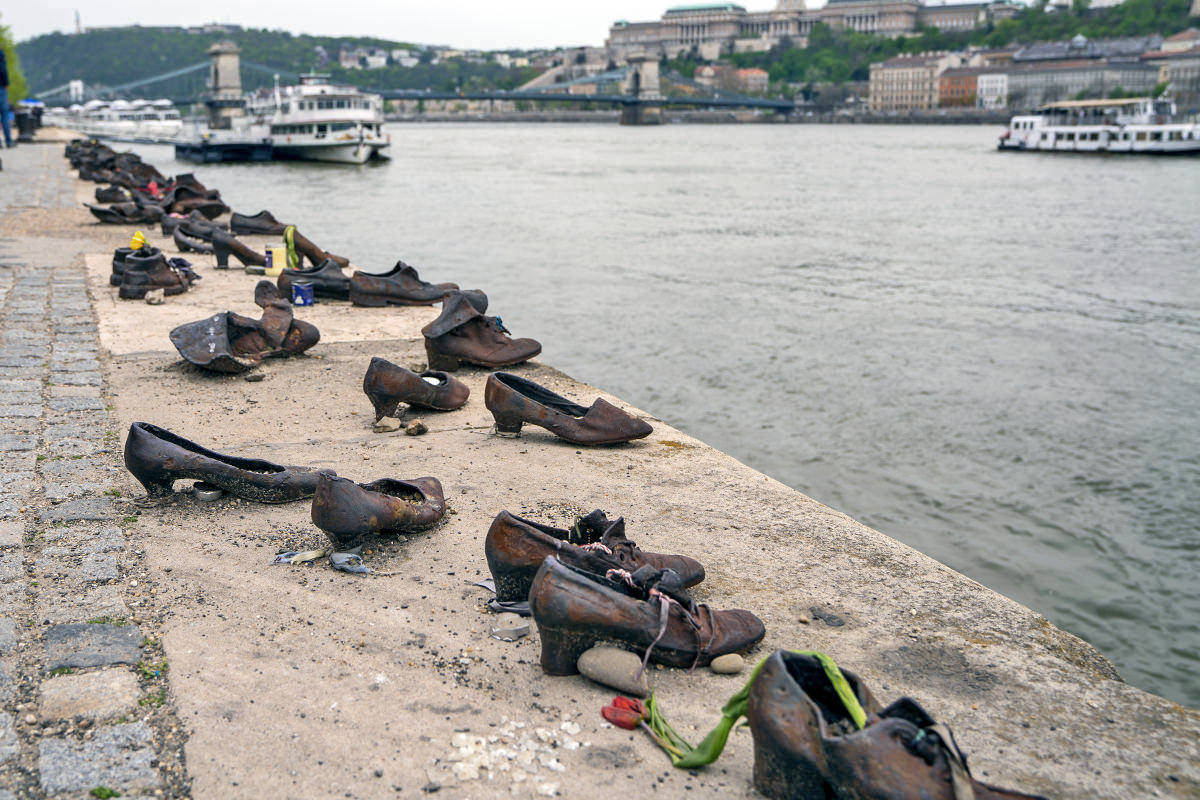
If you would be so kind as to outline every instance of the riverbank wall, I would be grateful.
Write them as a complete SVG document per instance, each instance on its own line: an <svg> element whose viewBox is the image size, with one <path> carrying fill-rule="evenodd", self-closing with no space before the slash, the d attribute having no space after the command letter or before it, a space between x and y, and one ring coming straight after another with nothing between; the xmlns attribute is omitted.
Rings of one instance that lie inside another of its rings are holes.
<svg viewBox="0 0 1200 800"><path fill-rule="evenodd" d="M717 608L744 607L762 616L768 631L751 662L778 648L821 649L861 676L884 702L909 694L952 728L979 779L1057 798L1200 797L1200 713L1126 685L1096 649L1035 613L883 534L812 500L641 410L553 369L556 342L546 339L540 359L512 370L585 404L599 395L654 424L651 437L622 447L581 449L532 428L516 440L495 438L482 398L486 370L461 370L472 397L459 412L424 415L427 435L376 434L360 381L372 355L416 369L425 361L420 331L436 308L369 309L328 302L296 312L321 330L322 341L304 357L264 363L261 382L204 375L182 365L166 335L176 325L228 309L254 316L254 276L214 269L211 257L187 255L204 278L194 290L158 306L119 300L108 282L112 249L127 244L133 228L101 226L80 206L95 187L68 176L59 144L6 151L0 222L0 290L5 329L0 378L16 400L0 410L4 463L24 476L5 485L0 562L11 567L0 615L13 621L12 647L0 648L0 665L10 677L0 758L10 753L0 786L24 796L84 796L96 779L128 796L260 797L593 796L614 792L667 797L752 797L750 736L735 732L722 759L705 770L679 771L642 734L609 727L598 714L614 693L580 677L550 678L539 670L537 633L512 644L491 639L482 540L493 515L503 509L558 525L596 507L625 517L630 536L649 551L690 553L708 568L696 598ZM226 499L206 504L182 493L162 507L143 509L129 502L143 490L122 467L121 446L131 421L155 423L222 452L333 469L357 481L436 475L452 509L438 529L368 547L368 578L315 567L270 566L275 552L324 546L305 502L269 507ZM745 678L662 668L651 673L658 699L685 738L700 739ZM95 676L125 689L123 703L84 727L48 702L57 679ZM142 645L113 662L114 646L77 645L101 660L52 676L62 641L90 624L114 637L133 626ZM354 259L351 231L346 240L319 243ZM220 171L200 168L196 177L219 188ZM153 243L176 255L154 228L145 230Z"/></svg>

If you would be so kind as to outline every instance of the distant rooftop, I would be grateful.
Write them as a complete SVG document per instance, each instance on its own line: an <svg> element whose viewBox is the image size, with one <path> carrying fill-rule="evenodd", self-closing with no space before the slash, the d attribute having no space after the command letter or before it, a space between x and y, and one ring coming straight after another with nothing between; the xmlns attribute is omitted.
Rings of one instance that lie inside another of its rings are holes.
<svg viewBox="0 0 1200 800"><path fill-rule="evenodd" d="M666 14L686 13L708 11L738 11L745 12L746 9L742 6L732 3L710 3L706 4L691 4L672 7L667 9Z"/></svg>
<svg viewBox="0 0 1200 800"><path fill-rule="evenodd" d="M1090 40L1080 34L1069 41L1045 42L1033 44L1023 48L1015 54L1014 61L1021 62L1056 60L1071 58L1097 59L1102 58L1135 60L1145 52L1159 50L1163 41L1162 37L1157 35L1116 39L1098 40Z"/></svg>

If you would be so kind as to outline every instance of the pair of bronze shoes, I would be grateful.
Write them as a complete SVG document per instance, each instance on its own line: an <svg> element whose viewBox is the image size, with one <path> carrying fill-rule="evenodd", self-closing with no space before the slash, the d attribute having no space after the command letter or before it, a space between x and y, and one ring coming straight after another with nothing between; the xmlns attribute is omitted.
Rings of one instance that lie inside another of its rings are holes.
<svg viewBox="0 0 1200 800"><path fill-rule="evenodd" d="M680 667L704 666L717 656L749 649L766 634L762 622L750 612L738 609L717 611L695 602L685 590L705 579L704 566L688 556L644 552L625 536L624 520L609 521L601 510L578 519L570 530L559 529L503 512L494 519L485 541L485 553L500 603L515 603L527 599L542 642L541 665L546 674L574 675L579 655L597 643L608 642L643 653L645 660Z"/></svg>
<svg viewBox="0 0 1200 800"><path fill-rule="evenodd" d="M255 292L255 303L263 309L262 317L258 320L229 311L177 327L170 334L170 339L185 360L205 370L222 373L241 373L258 366L265 358L298 355L315 345L321 339L318 329L310 323L294 318L292 304L285 298L281 297L276 286L264 280L258 283Z"/></svg>
<svg viewBox="0 0 1200 800"><path fill-rule="evenodd" d="M485 389L485 405L493 415L496 433L503 437L518 437L525 423L544 428L560 438L577 445L601 445L622 443L648 436L654 430L650 424L623 411L602 398L597 398L590 407L584 407L530 380L505 372L489 374Z"/></svg>
<svg viewBox="0 0 1200 800"><path fill-rule="evenodd" d="M966 760L947 727L936 722L913 698L901 698L884 709L857 675L848 671L840 671L866 719L854 722L854 714L837 692L823 664L812 655L781 650L769 655L751 686L745 709L754 743L754 787L770 800L1046 800L1037 796L991 786L972 778Z"/></svg>

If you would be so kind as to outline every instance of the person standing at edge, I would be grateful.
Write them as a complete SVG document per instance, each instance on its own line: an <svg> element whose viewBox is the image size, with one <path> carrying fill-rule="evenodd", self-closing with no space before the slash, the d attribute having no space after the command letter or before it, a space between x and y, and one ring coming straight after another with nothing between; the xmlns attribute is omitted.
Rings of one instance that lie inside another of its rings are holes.
<svg viewBox="0 0 1200 800"><path fill-rule="evenodd" d="M9 81L7 65L7 54L0 50L0 122L2 122L3 132L6 149L14 146L12 138L9 117L8 91Z"/></svg>

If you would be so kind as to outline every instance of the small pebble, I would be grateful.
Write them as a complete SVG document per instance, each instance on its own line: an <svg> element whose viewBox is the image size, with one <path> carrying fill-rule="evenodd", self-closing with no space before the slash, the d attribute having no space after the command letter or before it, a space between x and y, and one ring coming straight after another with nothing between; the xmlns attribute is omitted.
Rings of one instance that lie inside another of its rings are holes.
<svg viewBox="0 0 1200 800"><path fill-rule="evenodd" d="M645 671L640 677L635 677L641 668L641 659L632 652L610 647L598 646L585 651L580 657L577 664L579 671L591 680L629 694L644 697L650 693L650 689Z"/></svg>
<svg viewBox="0 0 1200 800"><path fill-rule="evenodd" d="M145 302L149 305L160 305L164 303L165 294L163 289L150 289L145 295Z"/></svg>
<svg viewBox="0 0 1200 800"><path fill-rule="evenodd" d="M264 380L265 376L263 373L258 372L254 372L244 376L244 380L247 382L260 382Z"/></svg>
<svg viewBox="0 0 1200 800"><path fill-rule="evenodd" d="M393 432L399 430L402 426L400 419L389 417L383 417L374 424L374 432Z"/></svg>
<svg viewBox="0 0 1200 800"><path fill-rule="evenodd" d="M417 436L422 435L428 432L427 426L419 419L414 419L405 428L405 434L412 436Z"/></svg>
<svg viewBox="0 0 1200 800"><path fill-rule="evenodd" d="M712 672L719 674L739 674L744 668L744 660L742 656L736 653L730 653L718 657L713 660L710 665Z"/></svg>

